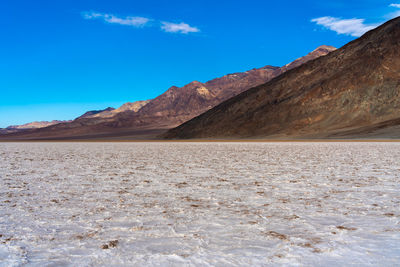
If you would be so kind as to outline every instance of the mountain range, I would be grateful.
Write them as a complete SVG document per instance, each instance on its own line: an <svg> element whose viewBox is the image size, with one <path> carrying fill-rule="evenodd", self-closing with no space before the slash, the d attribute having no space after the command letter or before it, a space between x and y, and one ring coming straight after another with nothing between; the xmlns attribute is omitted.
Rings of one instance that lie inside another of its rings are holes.
<svg viewBox="0 0 400 267"><path fill-rule="evenodd" d="M337 139L400 138L400 17L389 21L339 49L328 46L322 46L308 54L282 67L267 66L249 71L230 74L205 82L194 81L182 87L173 86L159 96L150 100L127 103L116 109L112 108L88 112L71 121L64 122L34 123L21 126L13 126L2 130L1 138L14 140L45 139L151 139L159 138L168 139Z"/></svg>
<svg viewBox="0 0 400 267"><path fill-rule="evenodd" d="M151 139L171 128L175 127L201 114L223 102L251 88L265 83L276 77L309 61L318 58L336 50L336 48L324 45L319 47L307 55L296 60L282 67L267 66L246 71L226 75L203 83L194 81L182 87L171 86L166 92L155 98L150 100L127 103L116 109L110 107L103 110L89 111L75 119L71 121L38 122L6 128L3 132L2 138L15 139L70 139L103 138Z"/></svg>
<svg viewBox="0 0 400 267"><path fill-rule="evenodd" d="M163 137L169 139L230 139L255 138L278 139L361 138L400 138L400 16L367 33L339 49L284 73L268 82L248 90L233 97L195 118L167 132Z"/></svg>

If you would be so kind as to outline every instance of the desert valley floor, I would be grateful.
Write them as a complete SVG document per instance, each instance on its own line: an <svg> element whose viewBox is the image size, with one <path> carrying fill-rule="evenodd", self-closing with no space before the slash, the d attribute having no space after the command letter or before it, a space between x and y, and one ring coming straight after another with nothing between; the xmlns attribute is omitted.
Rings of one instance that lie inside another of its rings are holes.
<svg viewBox="0 0 400 267"><path fill-rule="evenodd" d="M400 143L337 142L233 143L0 143L0 266L92 266L96 265L177 266L257 266L272 265L363 266L368 265L393 266L400 265Z"/></svg>

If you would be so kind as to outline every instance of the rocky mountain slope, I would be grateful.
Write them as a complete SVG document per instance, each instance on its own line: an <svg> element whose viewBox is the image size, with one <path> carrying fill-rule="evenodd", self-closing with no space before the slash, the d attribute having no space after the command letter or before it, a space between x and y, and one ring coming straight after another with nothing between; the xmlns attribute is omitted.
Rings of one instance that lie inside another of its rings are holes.
<svg viewBox="0 0 400 267"><path fill-rule="evenodd" d="M240 73L229 74L204 83L194 81L182 87L173 86L161 95L151 100L127 103L117 109L108 108L104 110L88 112L71 122L63 123L37 130L25 131L10 137L34 139L82 137L87 138L101 137L138 135L142 138L149 138L148 131L152 137L166 130L176 126L212 108L222 102L248 89L266 82L281 74L306 62L327 54L337 49L329 46L322 46L307 55L298 59L293 62L282 67L267 66Z"/></svg>
<svg viewBox="0 0 400 267"><path fill-rule="evenodd" d="M224 102L203 114L166 133L164 138L322 138L356 138L364 136L375 137L384 137L388 134L400 137L399 127L400 123L400 17L390 21L339 49L325 56L308 62L279 76L271 81L244 92ZM382 132L386 128L386 135L375 134L378 130ZM397 129L397 133L392 131L389 129Z"/></svg>

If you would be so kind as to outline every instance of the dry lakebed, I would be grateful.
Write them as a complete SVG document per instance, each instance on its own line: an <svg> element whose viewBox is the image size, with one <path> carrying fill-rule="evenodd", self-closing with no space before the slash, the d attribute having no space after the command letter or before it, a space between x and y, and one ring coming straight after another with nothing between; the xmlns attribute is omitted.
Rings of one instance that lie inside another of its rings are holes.
<svg viewBox="0 0 400 267"><path fill-rule="evenodd" d="M400 266L400 143L370 142L284 142L187 143L183 142L101 143L70 142L22 143L0 143L0 266L260 266Z"/></svg>

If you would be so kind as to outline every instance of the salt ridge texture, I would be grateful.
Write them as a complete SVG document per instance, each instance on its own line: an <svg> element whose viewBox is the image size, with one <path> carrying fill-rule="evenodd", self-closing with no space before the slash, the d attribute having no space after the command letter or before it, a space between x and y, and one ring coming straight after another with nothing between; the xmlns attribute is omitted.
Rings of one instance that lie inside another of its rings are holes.
<svg viewBox="0 0 400 267"><path fill-rule="evenodd" d="M400 143L0 143L0 266L85 266L104 265L163 266L253 266L278 265L295 266L312 265L395 266L400 264Z"/></svg>

